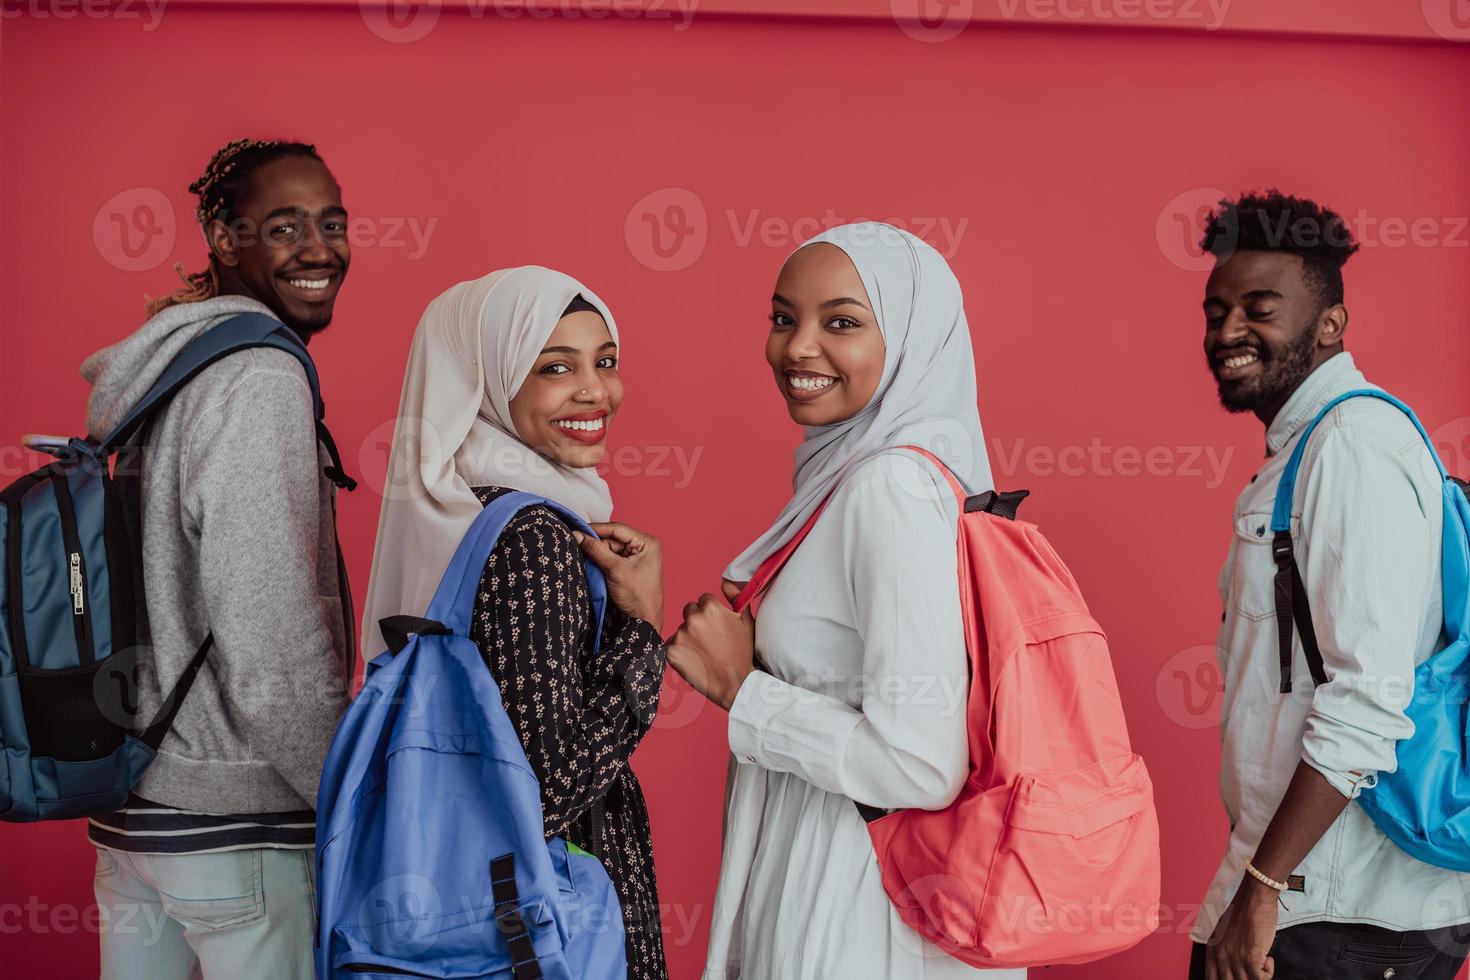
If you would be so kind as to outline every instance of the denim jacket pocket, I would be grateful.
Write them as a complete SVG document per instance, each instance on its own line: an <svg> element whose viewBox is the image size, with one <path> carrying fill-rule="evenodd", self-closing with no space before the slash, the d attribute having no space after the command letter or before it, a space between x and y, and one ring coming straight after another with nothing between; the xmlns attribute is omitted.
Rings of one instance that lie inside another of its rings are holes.
<svg viewBox="0 0 1470 980"><path fill-rule="evenodd" d="M1229 609L1248 620L1259 621L1275 617L1274 582L1276 567L1272 551L1271 511L1250 511L1234 516L1234 547L1232 551L1232 565L1227 581L1227 602ZM1301 535L1300 515L1294 513L1291 520L1292 534L1299 548Z"/></svg>

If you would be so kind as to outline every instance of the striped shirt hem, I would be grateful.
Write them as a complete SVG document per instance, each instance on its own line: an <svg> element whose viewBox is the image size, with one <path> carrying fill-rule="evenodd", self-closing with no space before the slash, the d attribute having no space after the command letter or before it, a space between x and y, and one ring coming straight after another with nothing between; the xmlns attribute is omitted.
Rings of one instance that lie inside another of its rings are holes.
<svg viewBox="0 0 1470 980"><path fill-rule="evenodd" d="M89 819L88 837L92 843L123 852L165 854L214 852L254 848L309 849L315 847L315 814L312 810L242 815L207 814L163 806L132 796L123 810Z"/></svg>

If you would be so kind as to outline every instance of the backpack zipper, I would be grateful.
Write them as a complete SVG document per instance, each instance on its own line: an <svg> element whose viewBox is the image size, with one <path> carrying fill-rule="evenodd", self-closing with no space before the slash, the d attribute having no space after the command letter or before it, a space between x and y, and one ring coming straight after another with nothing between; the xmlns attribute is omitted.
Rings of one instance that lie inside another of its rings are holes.
<svg viewBox="0 0 1470 980"><path fill-rule="evenodd" d="M348 973L368 973L398 975L413 977L428 977L428 974L410 971L390 966L381 966L370 964L346 964L341 968Z"/></svg>
<svg viewBox="0 0 1470 980"><path fill-rule="evenodd" d="M7 556L7 618L12 649L19 666L29 666L29 656L24 624L23 580L21 550L21 514L20 497L25 491L21 491L6 501L7 517L6 532Z"/></svg>
<svg viewBox="0 0 1470 980"><path fill-rule="evenodd" d="M79 663L85 666L94 663L95 659L86 572L69 485L64 473L57 469L52 469L51 479L60 515L63 540L66 549L73 620Z"/></svg>

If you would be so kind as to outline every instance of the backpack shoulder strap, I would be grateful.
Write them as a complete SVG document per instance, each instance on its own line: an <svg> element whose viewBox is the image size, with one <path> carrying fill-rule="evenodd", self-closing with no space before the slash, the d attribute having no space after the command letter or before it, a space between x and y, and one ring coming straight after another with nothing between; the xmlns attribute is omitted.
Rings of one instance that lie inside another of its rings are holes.
<svg viewBox="0 0 1470 980"><path fill-rule="evenodd" d="M1271 522L1273 558L1277 567L1274 585L1280 674L1279 693L1290 693L1292 689L1291 671L1293 626L1301 635L1303 651L1315 684L1326 683L1328 679L1312 621L1304 582L1294 555L1294 543L1290 528L1291 513L1298 474L1307 443L1316 428L1337 405L1355 397L1372 397L1391 404L1407 416L1423 439L1442 479L1447 479L1447 472L1428 434L1410 407L1399 399L1382 390L1365 388L1348 391L1331 399L1303 429L1289 458L1278 485Z"/></svg>
<svg viewBox="0 0 1470 980"><path fill-rule="evenodd" d="M1399 399L1381 389L1354 389L1337 396L1327 403L1305 427L1294 448L1281 478L1274 503L1271 527L1273 531L1289 530L1294 491L1300 465L1307 443L1315 429L1337 405L1352 398L1370 397L1389 403L1405 414L1421 436L1429 450L1441 478L1446 478L1447 472L1430 437L1410 407Z"/></svg>
<svg viewBox="0 0 1470 980"><path fill-rule="evenodd" d="M124 418L99 444L99 455L110 454L123 444L192 379L215 362L243 350L265 347L279 349L294 356L303 368L311 391L316 432L331 461L324 473L339 487L350 491L357 485L343 470L339 452L324 422L325 409L313 360L298 335L283 323L265 314L247 313L226 319L194 339L173 359L159 378Z"/></svg>
<svg viewBox="0 0 1470 980"><path fill-rule="evenodd" d="M763 562L732 604L733 611L742 612L761 596L810 532L832 498L830 493L800 529L783 545ZM967 501L964 488L940 459L928 451L918 446L906 445L895 449L911 451L929 460L943 475L957 496L961 511L965 510Z"/></svg>
<svg viewBox="0 0 1470 980"><path fill-rule="evenodd" d="M455 635L467 637L477 591L485 564L505 528L518 513L532 506L546 506L574 529L593 537L597 536L590 526L578 515L555 501L530 493L515 491L498 496L482 509L461 542L446 570L425 615L430 624L440 624ZM589 561L584 562L594 616L594 653L600 643L603 622L608 598L605 579L600 569Z"/></svg>
<svg viewBox="0 0 1470 980"><path fill-rule="evenodd" d="M817 508L795 535L763 562L732 604L733 610L738 613L744 611L761 596L813 528L831 499L829 495Z"/></svg>

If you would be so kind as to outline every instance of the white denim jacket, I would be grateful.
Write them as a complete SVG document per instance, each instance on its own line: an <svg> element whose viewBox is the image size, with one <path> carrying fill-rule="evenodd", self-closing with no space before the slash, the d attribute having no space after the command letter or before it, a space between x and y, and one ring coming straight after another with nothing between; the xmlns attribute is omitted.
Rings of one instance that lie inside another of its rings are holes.
<svg viewBox="0 0 1470 980"><path fill-rule="evenodd" d="M1245 862L1253 857L1300 761L1305 760L1350 800L1396 766L1396 742L1414 733L1404 709L1411 698L1414 666L1444 646L1440 570L1442 511L1440 478L1417 430L1398 409L1375 398L1354 398L1336 407L1313 434L1302 458L1292 509L1292 536L1329 682L1315 689L1299 639L1294 640L1293 694L1280 694L1271 517L1278 482L1301 431L1329 400L1349 390L1371 386L1344 351L1318 367L1290 397L1267 431L1267 461L1236 500L1230 549L1218 584L1225 612L1217 646L1224 687L1220 790L1232 827L1228 846L1191 934L1196 942L1206 942L1242 880ZM1350 803L1293 874L1293 889L1283 893L1278 927L1317 921L1366 923L1403 932L1470 921L1470 876L1440 869L1411 858L1381 833L1359 805Z"/></svg>

